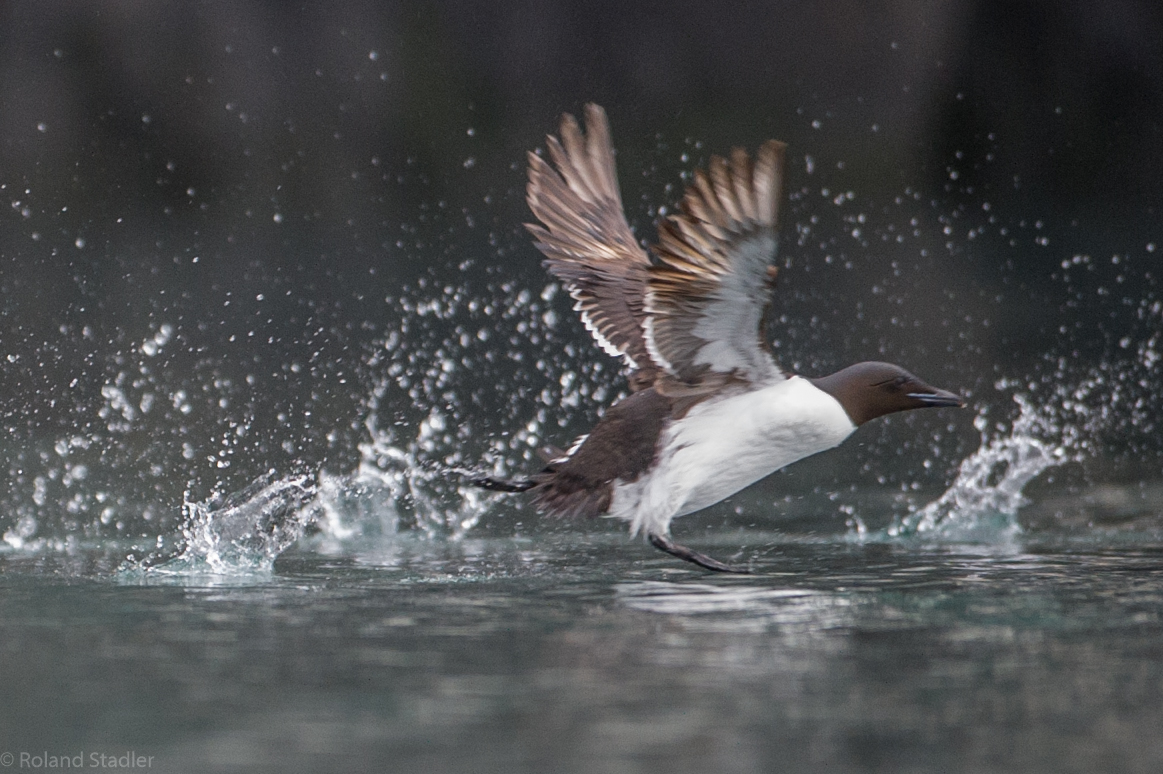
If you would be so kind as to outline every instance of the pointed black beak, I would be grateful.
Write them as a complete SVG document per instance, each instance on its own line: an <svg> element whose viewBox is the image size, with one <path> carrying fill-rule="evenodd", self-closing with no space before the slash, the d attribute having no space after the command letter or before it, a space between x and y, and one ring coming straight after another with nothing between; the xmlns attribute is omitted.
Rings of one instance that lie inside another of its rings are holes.
<svg viewBox="0 0 1163 774"><path fill-rule="evenodd" d="M954 393L934 388L931 392L912 393L908 393L907 397L914 399L922 403L924 407L964 407L965 403L963 399Z"/></svg>

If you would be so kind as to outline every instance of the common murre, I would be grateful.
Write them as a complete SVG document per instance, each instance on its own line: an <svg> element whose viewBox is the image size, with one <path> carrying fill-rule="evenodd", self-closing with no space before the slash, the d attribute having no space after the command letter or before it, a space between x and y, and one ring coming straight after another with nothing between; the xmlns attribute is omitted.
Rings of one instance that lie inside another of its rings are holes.
<svg viewBox="0 0 1163 774"><path fill-rule="evenodd" d="M959 395L930 386L897 365L865 361L816 380L780 371L762 334L776 275L777 225L784 175L785 144L769 139L752 162L745 150L734 148L729 160L712 155L708 173L698 169L680 204L681 211L658 223L659 240L649 253L639 245L624 218L607 118L601 106L587 104L585 133L571 114L562 116L559 137L546 138L550 162L530 152L527 202L541 225L525 224L545 256L544 266L567 287L584 324L605 352L625 359L632 393L611 407L588 435L527 480L475 477L473 484L498 491L530 492L538 511L561 517L611 517L629 521L632 535L642 531L656 548L712 571L745 572L670 541L671 519L706 508L791 463L838 445L860 425L885 414L917 408L964 405Z"/></svg>

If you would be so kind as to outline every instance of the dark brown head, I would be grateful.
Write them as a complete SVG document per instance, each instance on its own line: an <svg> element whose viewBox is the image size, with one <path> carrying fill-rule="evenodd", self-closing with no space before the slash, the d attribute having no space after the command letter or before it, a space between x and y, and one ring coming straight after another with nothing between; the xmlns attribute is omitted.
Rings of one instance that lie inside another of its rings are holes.
<svg viewBox="0 0 1163 774"><path fill-rule="evenodd" d="M964 407L964 401L956 394L932 387L898 366L882 362L863 362L848 367L829 376L811 380L814 385L836 398L856 426L890 413L928 407Z"/></svg>

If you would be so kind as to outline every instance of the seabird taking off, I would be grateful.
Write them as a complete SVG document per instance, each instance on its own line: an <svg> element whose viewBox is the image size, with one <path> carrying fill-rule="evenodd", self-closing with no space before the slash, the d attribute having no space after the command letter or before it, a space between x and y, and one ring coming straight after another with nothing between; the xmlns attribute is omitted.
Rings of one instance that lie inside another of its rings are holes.
<svg viewBox="0 0 1163 774"><path fill-rule="evenodd" d="M547 137L550 162L530 152L527 202L541 225L527 224L551 274L567 287L587 329L607 353L625 358L632 393L611 407L588 435L527 480L476 478L474 484L497 491L529 491L539 512L569 518L611 517L629 521L632 535L643 531L654 547L712 571L745 572L670 541L671 519L704 509L793 462L838 445L863 423L890 413L918 408L965 405L959 395L932 387L895 364L861 362L826 377L811 379L780 371L763 334L776 274L777 223L784 176L785 143L766 141L754 159L737 147L728 160L712 155L708 171L697 170L679 211L658 225L658 243L647 253L636 240L623 214L607 118L601 106L587 104L585 134L571 114L563 115L559 138Z"/></svg>

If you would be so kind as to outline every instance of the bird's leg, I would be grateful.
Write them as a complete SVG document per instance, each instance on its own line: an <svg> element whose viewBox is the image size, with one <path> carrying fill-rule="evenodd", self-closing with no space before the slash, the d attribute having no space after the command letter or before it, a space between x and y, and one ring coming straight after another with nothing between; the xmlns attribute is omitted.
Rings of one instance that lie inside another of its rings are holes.
<svg viewBox="0 0 1163 774"><path fill-rule="evenodd" d="M655 547L671 555L692 563L708 570L728 573L749 574L750 570L746 568L725 564L689 548L672 542L669 538L655 533L648 533L649 542Z"/></svg>
<svg viewBox="0 0 1163 774"><path fill-rule="evenodd" d="M469 483L480 488L492 491L514 493L524 492L533 488L537 482L530 480L516 480L502 479L490 476L479 476L470 479Z"/></svg>

